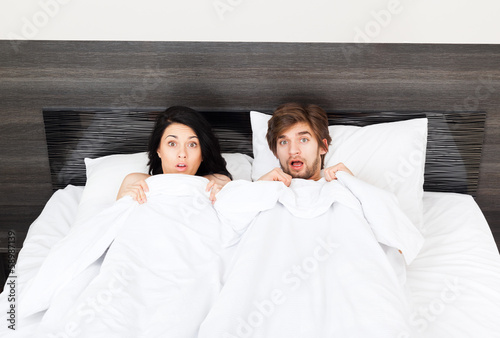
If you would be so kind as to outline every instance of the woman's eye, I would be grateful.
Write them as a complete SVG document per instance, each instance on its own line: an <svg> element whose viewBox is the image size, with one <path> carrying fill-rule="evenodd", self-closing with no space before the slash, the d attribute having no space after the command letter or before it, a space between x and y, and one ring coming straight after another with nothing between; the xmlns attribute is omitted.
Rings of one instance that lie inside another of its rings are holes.
<svg viewBox="0 0 500 338"><path fill-rule="evenodd" d="M172 141L169 141L168 144L168 146L173 147L177 144L176 143Z"/></svg>
<svg viewBox="0 0 500 338"><path fill-rule="evenodd" d="M197 145L197 143L195 142L191 142L193 143L189 143L188 146L192 148L196 147Z"/></svg>

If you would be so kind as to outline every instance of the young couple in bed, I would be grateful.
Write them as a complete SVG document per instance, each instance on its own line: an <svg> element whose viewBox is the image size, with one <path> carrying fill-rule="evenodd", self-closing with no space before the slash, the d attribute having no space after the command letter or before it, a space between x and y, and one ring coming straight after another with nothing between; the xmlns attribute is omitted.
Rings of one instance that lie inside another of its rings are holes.
<svg viewBox="0 0 500 338"><path fill-rule="evenodd" d="M209 180L206 190L211 192L209 197L213 204L216 195L232 178L226 168L226 164L221 154L219 144L208 123L201 114L187 107L177 106L169 108L158 117L149 141L148 149L149 165L149 174L137 173L129 174L123 181L116 199L128 195L141 204L147 201L148 186L145 180L152 175L172 173L203 176ZM275 168L261 177L261 181L280 181L289 186L293 177L318 181L322 176L321 170L324 166L324 157L331 141L328 129L328 119L325 111L317 105L303 105L296 103L286 103L277 108L268 124L267 141L272 152L279 160L281 168ZM324 169L323 174L326 181L336 180L336 171L344 171L353 174L343 163Z"/></svg>

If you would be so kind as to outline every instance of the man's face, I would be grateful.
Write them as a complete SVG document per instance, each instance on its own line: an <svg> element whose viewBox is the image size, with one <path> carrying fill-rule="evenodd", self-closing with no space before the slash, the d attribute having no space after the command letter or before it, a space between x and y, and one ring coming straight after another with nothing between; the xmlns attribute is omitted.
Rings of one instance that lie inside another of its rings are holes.
<svg viewBox="0 0 500 338"><path fill-rule="evenodd" d="M327 153L318 143L310 127L307 123L302 122L294 125L285 131L277 138L277 154L282 170L294 178L299 178L317 180L321 178L321 155ZM326 147L326 140L324 140Z"/></svg>

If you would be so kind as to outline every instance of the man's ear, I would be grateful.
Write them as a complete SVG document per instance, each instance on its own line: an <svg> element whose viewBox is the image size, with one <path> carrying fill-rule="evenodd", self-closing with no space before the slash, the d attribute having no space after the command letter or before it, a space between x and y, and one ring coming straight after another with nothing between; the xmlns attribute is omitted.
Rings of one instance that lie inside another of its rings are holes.
<svg viewBox="0 0 500 338"><path fill-rule="evenodd" d="M322 140L323 144L323 145L320 150L320 155L323 155L327 153L329 148L328 143L329 142L325 139Z"/></svg>

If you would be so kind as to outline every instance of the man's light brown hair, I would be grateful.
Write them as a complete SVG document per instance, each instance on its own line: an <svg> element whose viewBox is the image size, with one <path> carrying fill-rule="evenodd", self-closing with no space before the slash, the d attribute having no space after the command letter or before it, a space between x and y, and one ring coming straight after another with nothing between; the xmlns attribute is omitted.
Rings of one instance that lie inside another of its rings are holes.
<svg viewBox="0 0 500 338"><path fill-rule="evenodd" d="M303 122L308 124L311 129L320 147L327 151L328 149L323 142L323 138L327 140L327 144L330 145L331 139L328 129L328 120L326 112L319 106L312 104L305 105L297 103L286 103L279 106L274 112L272 117L268 122L268 128L266 136L269 147L275 156L277 156L277 146L278 138L283 135L283 133L297 123ZM321 169L324 165L324 155L321 155Z"/></svg>

